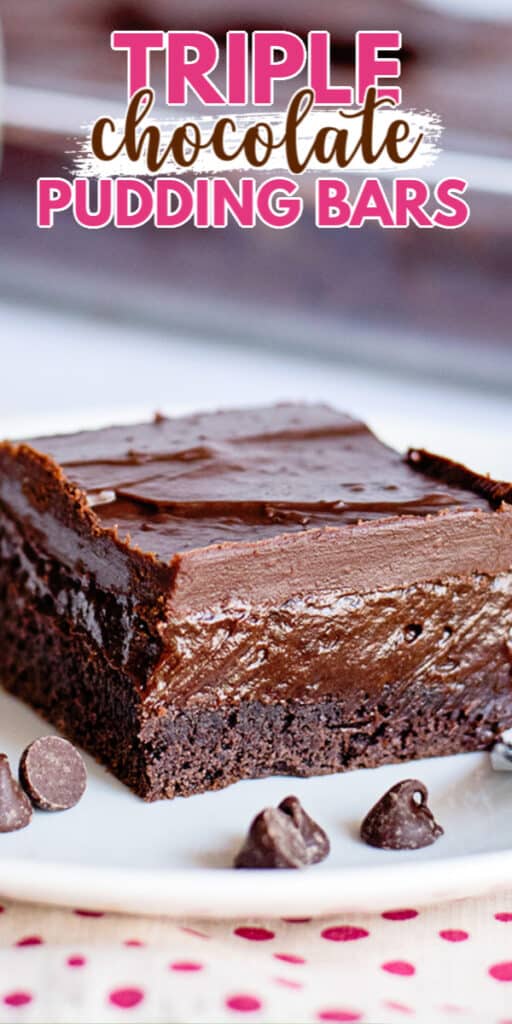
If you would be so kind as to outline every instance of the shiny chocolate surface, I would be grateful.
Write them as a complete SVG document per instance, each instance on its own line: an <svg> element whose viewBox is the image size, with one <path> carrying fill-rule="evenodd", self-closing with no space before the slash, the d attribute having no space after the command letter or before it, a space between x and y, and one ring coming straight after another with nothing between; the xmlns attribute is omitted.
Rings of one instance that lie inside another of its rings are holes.
<svg viewBox="0 0 512 1024"><path fill-rule="evenodd" d="M88 502L102 526L118 528L120 538L129 536L132 544L166 562L177 552L229 542L255 540L327 526L343 526L404 516L424 517L443 511L489 510L489 501L470 487L451 484L415 470L400 455L380 442L365 425L326 406L282 405L267 408L203 414L171 419L158 416L151 423L38 439L29 443L61 466L67 479L86 493Z"/></svg>

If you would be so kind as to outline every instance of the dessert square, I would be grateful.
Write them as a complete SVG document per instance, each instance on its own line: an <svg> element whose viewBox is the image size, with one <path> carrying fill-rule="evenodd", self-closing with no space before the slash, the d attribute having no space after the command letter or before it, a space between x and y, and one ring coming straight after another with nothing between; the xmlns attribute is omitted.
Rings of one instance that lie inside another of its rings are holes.
<svg viewBox="0 0 512 1024"><path fill-rule="evenodd" d="M306 776L487 747L512 721L512 488L428 452L412 450L405 457L381 443L364 424L324 405L288 405L169 418L158 415L152 422L0 445L0 682L96 757L137 793L149 800L220 788L240 779L279 774Z"/></svg>

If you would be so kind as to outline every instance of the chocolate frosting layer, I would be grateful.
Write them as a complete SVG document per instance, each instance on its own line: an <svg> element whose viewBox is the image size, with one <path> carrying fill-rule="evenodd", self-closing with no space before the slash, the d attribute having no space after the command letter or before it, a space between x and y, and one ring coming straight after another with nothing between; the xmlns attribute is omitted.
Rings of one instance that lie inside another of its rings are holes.
<svg viewBox="0 0 512 1024"><path fill-rule="evenodd" d="M223 543L269 538L282 534L405 516L422 517L445 511L490 510L490 501L462 474L454 482L420 471L378 440L365 425L324 405L280 405L268 408L203 414L170 419L158 415L152 423L33 440L28 444L60 464L68 481L87 493L88 502L102 527L117 527L120 539L129 536L132 544L168 563L176 553Z"/></svg>

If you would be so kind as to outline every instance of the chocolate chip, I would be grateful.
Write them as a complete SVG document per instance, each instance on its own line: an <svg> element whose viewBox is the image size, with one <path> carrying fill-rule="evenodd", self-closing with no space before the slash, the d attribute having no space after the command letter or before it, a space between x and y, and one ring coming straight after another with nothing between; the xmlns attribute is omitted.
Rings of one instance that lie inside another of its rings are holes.
<svg viewBox="0 0 512 1024"><path fill-rule="evenodd" d="M512 771L512 728L502 734L499 739L494 745L491 751L490 756L492 768L497 771Z"/></svg>
<svg viewBox="0 0 512 1024"><path fill-rule="evenodd" d="M299 868L319 862L328 855L330 847L328 837L318 824L309 817L296 797L291 796L284 799L278 808L266 808L254 819L243 847L235 859L234 866L238 868Z"/></svg>
<svg viewBox="0 0 512 1024"><path fill-rule="evenodd" d="M297 797L289 796L279 803L279 810L289 815L302 837L308 853L308 863L313 864L324 860L330 852L330 842L325 832L305 811Z"/></svg>
<svg viewBox="0 0 512 1024"><path fill-rule="evenodd" d="M86 789L87 779L85 766L81 755L71 743L59 736L47 736L37 739L26 748L20 762L20 781L35 807L48 811L58 811L68 809L77 804Z"/></svg>
<svg viewBox="0 0 512 1024"><path fill-rule="evenodd" d="M11 772L8 759L5 754L0 754L0 833L12 832L25 827L30 823L32 815L32 808L30 802Z"/></svg>
<svg viewBox="0 0 512 1024"><path fill-rule="evenodd" d="M425 785L417 780L409 779L398 783L385 793L369 812L361 826L361 838L369 845L384 849L417 849L432 844L444 831L436 822L427 804L428 791Z"/></svg>

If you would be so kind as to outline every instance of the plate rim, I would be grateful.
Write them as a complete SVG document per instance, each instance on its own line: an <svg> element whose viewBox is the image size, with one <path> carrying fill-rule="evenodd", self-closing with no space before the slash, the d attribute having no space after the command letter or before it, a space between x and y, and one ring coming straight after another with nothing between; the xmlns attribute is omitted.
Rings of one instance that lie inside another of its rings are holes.
<svg viewBox="0 0 512 1024"><path fill-rule="evenodd" d="M411 903L420 906L500 892L512 885L512 849L461 855L422 862L345 868L339 867L314 873L314 869L290 870L235 871L231 868L173 869L137 869L30 860L2 860L0 890L2 898L103 912L212 919L283 917L307 916L313 918L377 912Z"/></svg>

